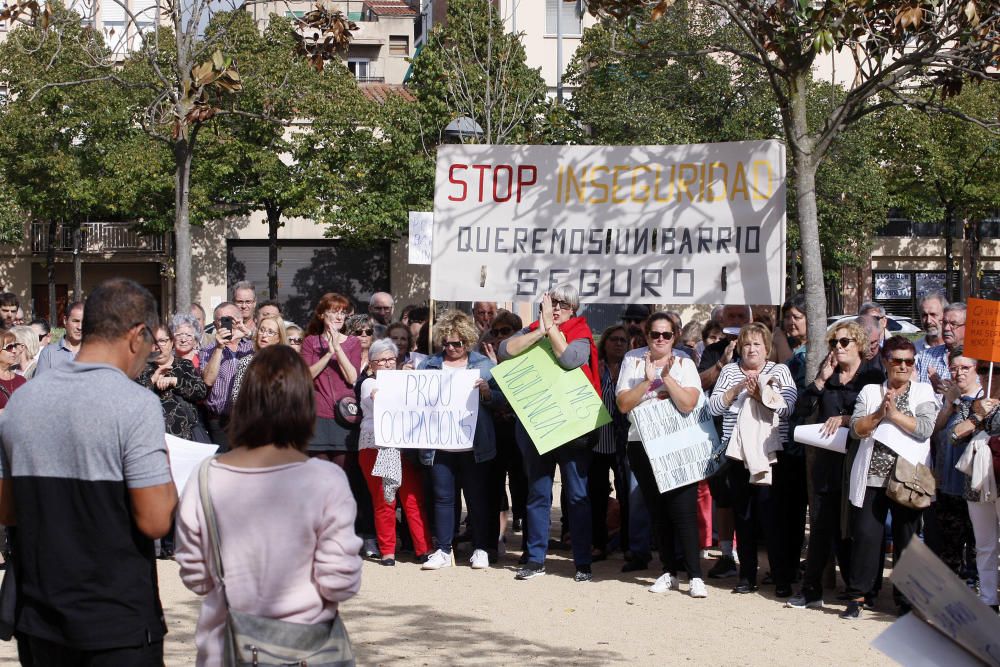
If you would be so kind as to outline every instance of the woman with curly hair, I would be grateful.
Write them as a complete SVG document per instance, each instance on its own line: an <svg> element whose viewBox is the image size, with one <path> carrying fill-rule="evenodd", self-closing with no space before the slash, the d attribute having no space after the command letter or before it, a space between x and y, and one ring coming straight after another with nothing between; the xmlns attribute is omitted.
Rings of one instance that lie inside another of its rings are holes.
<svg viewBox="0 0 1000 667"><path fill-rule="evenodd" d="M480 334L469 314L453 310L444 314L433 326L434 347L440 351L424 360L419 369L449 372L462 369L477 370L480 376L476 383L481 402L472 449L465 451L423 450L421 458L424 465L430 465L434 499L434 536L438 548L423 565L423 569L434 570L453 565L452 548L455 526L456 481L463 489L468 510L474 550L470 562L473 569L485 569L489 566L488 551L496 548L499 529L498 510L491 508L491 486L492 462L496 455L495 433L490 411L482 408L500 399L500 391L491 387L493 361L474 350Z"/></svg>

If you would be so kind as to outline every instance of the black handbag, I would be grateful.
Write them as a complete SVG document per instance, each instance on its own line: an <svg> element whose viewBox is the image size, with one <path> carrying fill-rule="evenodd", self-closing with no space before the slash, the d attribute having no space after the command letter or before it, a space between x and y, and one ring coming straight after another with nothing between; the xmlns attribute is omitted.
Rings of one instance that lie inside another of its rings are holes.
<svg viewBox="0 0 1000 667"><path fill-rule="evenodd" d="M341 426L347 429L352 429L360 424L362 417L360 406L356 398L352 394L341 398L334 404L334 411L335 421Z"/></svg>
<svg viewBox="0 0 1000 667"><path fill-rule="evenodd" d="M199 470L199 489L211 547L211 554L226 607L224 666L228 667L306 665L313 667L355 667L355 659L349 638L339 614L332 621L314 624L301 624L258 616L232 609L229 604L226 592L218 529L214 508L208 489L208 476L211 457L203 462Z"/></svg>

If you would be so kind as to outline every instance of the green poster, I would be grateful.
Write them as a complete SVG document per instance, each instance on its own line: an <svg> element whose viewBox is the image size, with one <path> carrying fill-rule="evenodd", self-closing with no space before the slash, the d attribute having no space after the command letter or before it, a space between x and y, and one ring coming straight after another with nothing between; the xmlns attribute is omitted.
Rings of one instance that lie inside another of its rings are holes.
<svg viewBox="0 0 1000 667"><path fill-rule="evenodd" d="M491 373L541 454L548 452L611 421L611 417L594 387L580 368L568 371L560 367L547 340L543 340L524 353L495 367Z"/></svg>

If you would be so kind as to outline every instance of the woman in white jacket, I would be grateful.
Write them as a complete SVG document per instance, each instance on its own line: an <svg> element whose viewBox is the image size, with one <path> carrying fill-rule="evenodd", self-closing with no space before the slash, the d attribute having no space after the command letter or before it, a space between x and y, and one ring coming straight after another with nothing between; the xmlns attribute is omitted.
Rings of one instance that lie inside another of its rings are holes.
<svg viewBox="0 0 1000 667"><path fill-rule="evenodd" d="M871 593L881 566L880 557L886 517L891 512L895 564L918 529L921 511L898 504L887 496L887 486L898 456L903 456L912 463L930 465L930 440L939 410L931 384L917 382L914 375L915 349L912 342L898 335L887 339L882 349L882 356L887 375L887 383L866 385L858 396L851 422L851 436L861 440L850 473L850 531L853 541L851 563L846 592L851 598L841 618L858 619L867 594ZM901 614L910 608L901 593L894 588L893 595Z"/></svg>

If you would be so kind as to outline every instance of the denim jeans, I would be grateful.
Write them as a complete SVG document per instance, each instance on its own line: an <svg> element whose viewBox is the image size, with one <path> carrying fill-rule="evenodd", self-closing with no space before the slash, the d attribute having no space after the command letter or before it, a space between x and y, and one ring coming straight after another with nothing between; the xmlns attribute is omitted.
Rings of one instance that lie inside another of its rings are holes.
<svg viewBox="0 0 1000 667"><path fill-rule="evenodd" d="M647 561L651 560L652 524L651 518L636 476L629 466L628 475L629 488L628 501L629 506L628 515L628 548L635 560Z"/></svg>
<svg viewBox="0 0 1000 667"><path fill-rule="evenodd" d="M468 511L474 549L495 550L498 530L491 533L491 525L499 519L490 517L491 462L476 463L473 451L455 453L439 450L435 454L430 476L433 484L434 512L434 527L433 532L437 548L451 553L455 532L456 482L460 480Z"/></svg>
<svg viewBox="0 0 1000 667"><path fill-rule="evenodd" d="M516 427L516 438L523 456L528 485L525 532L529 562L540 564L544 563L548 545L554 475L556 464L560 467L562 484L566 493L568 507L562 508L564 513L568 513L574 563L578 567L591 565L592 530L590 501L587 490L589 469L592 453L590 448L591 434L584 435L541 456L519 421Z"/></svg>

